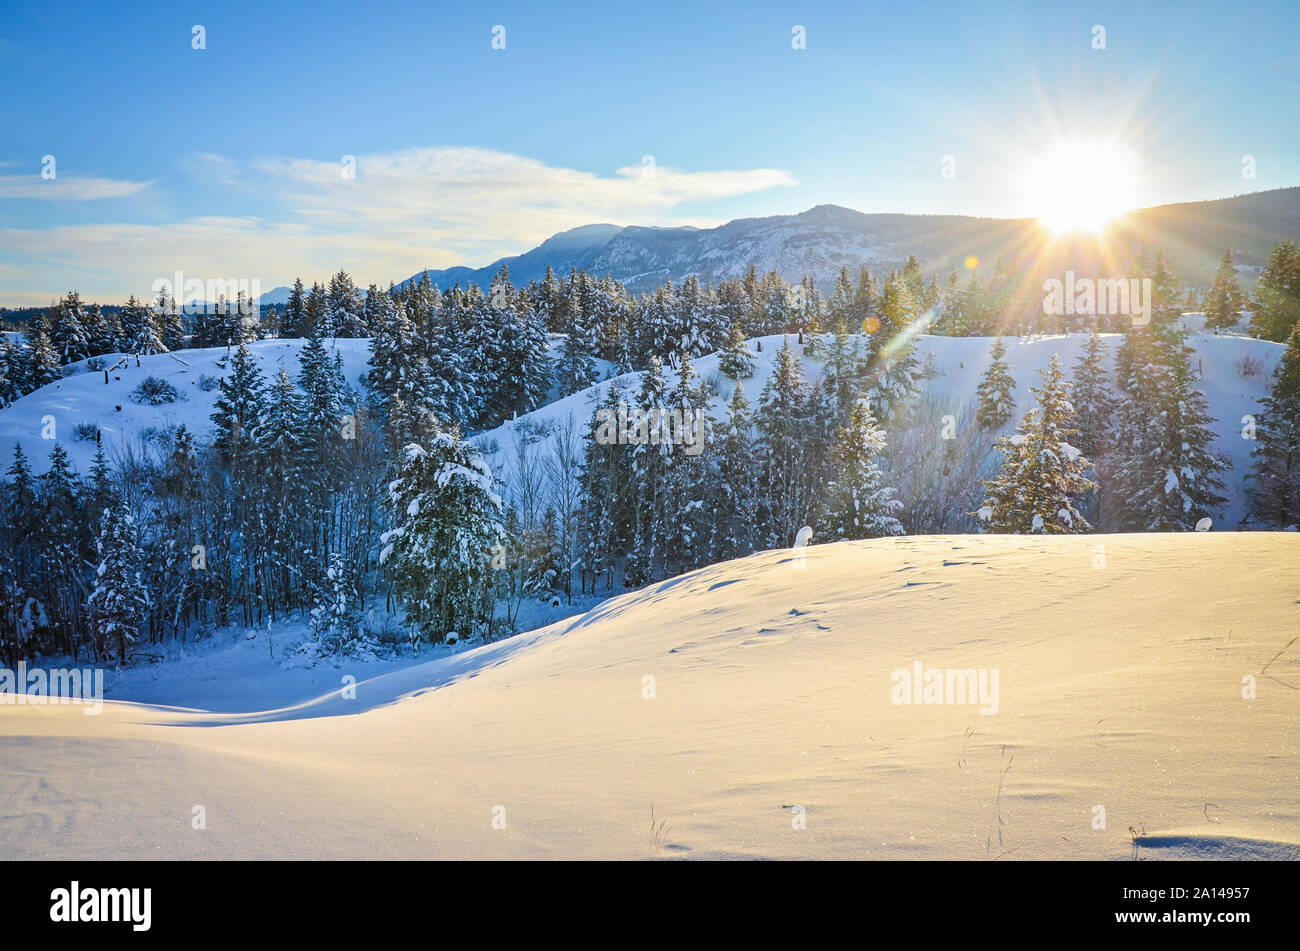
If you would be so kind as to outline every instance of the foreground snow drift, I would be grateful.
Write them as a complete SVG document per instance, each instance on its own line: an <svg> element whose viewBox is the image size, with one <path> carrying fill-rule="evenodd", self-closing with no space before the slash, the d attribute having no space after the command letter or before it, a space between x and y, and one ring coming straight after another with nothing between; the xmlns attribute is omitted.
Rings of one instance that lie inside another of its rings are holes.
<svg viewBox="0 0 1300 951"><path fill-rule="evenodd" d="M532 858L773 857L1021 859L1295 858L1300 847L1300 644L1287 645L1300 629L1300 536L1280 533L1048 537L913 537L757 554L607 601L586 614L519 637L360 682L353 700L337 692L303 705L248 716L109 702L97 718L74 706L0 706L0 849L6 857L323 857ZM997 696L920 704L929 672L968 671ZM920 665L922 684L904 683Z"/></svg>

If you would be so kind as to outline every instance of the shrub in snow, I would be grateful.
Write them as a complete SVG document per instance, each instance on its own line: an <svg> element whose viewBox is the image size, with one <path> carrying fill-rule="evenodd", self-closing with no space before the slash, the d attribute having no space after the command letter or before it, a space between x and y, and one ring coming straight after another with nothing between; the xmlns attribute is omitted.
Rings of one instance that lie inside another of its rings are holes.
<svg viewBox="0 0 1300 951"><path fill-rule="evenodd" d="M1245 378L1262 377L1264 374L1264 367L1263 362L1259 359L1250 355L1247 355L1235 362L1234 366L1239 376Z"/></svg>
<svg viewBox="0 0 1300 951"><path fill-rule="evenodd" d="M98 427L91 423L87 422L83 422L76 425L74 429L74 436L77 440L82 441L93 442L97 440L99 433Z"/></svg>
<svg viewBox="0 0 1300 951"><path fill-rule="evenodd" d="M147 405L158 405L172 403L182 399L180 392L168 382L157 377L149 376L132 391L132 399L136 402Z"/></svg>

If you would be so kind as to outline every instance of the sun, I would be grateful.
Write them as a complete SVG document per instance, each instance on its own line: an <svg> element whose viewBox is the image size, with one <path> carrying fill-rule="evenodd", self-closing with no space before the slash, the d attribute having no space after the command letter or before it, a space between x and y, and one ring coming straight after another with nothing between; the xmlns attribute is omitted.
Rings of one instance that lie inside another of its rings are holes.
<svg viewBox="0 0 1300 951"><path fill-rule="evenodd" d="M1136 203L1137 165L1130 151L1114 143L1064 142L1030 164L1024 176L1027 207L1056 235L1073 232L1091 232L1099 235L1113 218L1133 208Z"/></svg>

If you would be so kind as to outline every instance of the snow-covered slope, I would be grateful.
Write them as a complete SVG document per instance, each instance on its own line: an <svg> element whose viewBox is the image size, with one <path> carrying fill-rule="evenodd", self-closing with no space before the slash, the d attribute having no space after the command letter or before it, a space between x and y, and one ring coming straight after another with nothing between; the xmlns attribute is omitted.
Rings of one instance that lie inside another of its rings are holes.
<svg viewBox="0 0 1300 951"><path fill-rule="evenodd" d="M1226 477L1228 502L1217 523L1222 528L1236 527L1245 511L1244 477L1251 469L1250 454L1256 443L1242 437L1243 416L1258 413L1258 401L1267 393L1271 374L1282 351L1282 345L1245 337L1192 334L1187 341L1195 350L1191 365L1202 374L1201 388L1205 391L1211 414L1219 421L1212 426L1217 438L1213 447L1231 460L1234 470ZM989 365L993 338L917 337L917 357L922 362L932 353L941 375L923 382L918 398L957 409L974 404L977 384ZM535 443L534 453L545 454L571 417L581 437L594 407L601 402L614 381L606 381L476 437L480 446L488 450L489 464L509 483L519 433L533 427L548 435ZM1008 429L1012 429L1032 403L1029 387L1040 385L1039 371L1046 368L1053 353L1059 354L1068 375L1086 347L1087 334L1005 338L1009 365L1016 382L1016 409ZM742 382L751 407L756 405L771 374L776 354L785 339L781 335L762 337L755 376ZM700 358L694 366L704 378L715 380L714 417L723 420L734 383L719 374L717 354ZM617 377L632 404L639 385L639 373ZM1255 358L1262 368L1255 376L1242 377L1237 364L1246 355ZM1122 335L1104 334L1113 368L1113 359L1123 341ZM805 373L814 380L820 372L820 361L804 358ZM792 347L800 348L793 337L789 338Z"/></svg>
<svg viewBox="0 0 1300 951"><path fill-rule="evenodd" d="M889 539L762 553L681 576L601 604L586 614L506 641L362 680L352 700L337 691L292 708L219 713L110 702L96 718L76 706L0 706L0 850L9 858L508 858L801 857L992 860L1178 858L1300 857L1300 647L1300 537L1293 534L1191 534L1074 537L958 536ZM901 703L899 671L973 670L998 691L984 703ZM1247 677L1254 677L1254 699L1242 698ZM200 806L207 827L193 827Z"/></svg>
<svg viewBox="0 0 1300 951"><path fill-rule="evenodd" d="M99 428L106 454L112 457L114 452L169 426L185 424L203 441L212 435L211 413L220 391L212 383L204 390L200 378L209 377L214 381L227 374L232 351L219 347L140 357L118 354L95 358L111 369L107 385L103 371L88 370L86 360L67 366L63 380L42 387L0 411L0 471L7 467L15 444L21 445L36 473L48 469L48 455L54 443L47 434L53 434L82 474L87 473L95 451L94 438L78 439L74 430L83 423ZM301 339L270 339L249 345L267 383L283 368L296 380L300 369L298 357L305 342ZM369 356L367 339L326 340L327 349L341 353L348 385L359 389ZM166 380L181 393L182 401L154 406L132 401L131 392L149 375Z"/></svg>
<svg viewBox="0 0 1300 951"><path fill-rule="evenodd" d="M52 442L44 437L48 416L55 421L54 433L81 473L87 472L94 453L94 441L76 439L75 428L84 422L101 429L107 453L167 426L183 423L204 438L212 431L210 418L219 390L200 388L200 376L219 377L226 373L230 354L225 347L143 357L104 357L107 366L116 366L105 386L103 372L87 371L85 361L71 366L67 377L26 396L0 412L0 472L6 467L15 442L22 445L35 471L45 470ZM1212 413L1217 419L1215 448L1229 457L1235 467L1227 480L1229 501L1217 523L1222 528L1236 527L1245 509L1243 478L1250 470L1251 441L1241 437L1243 415L1258 413L1258 400L1267 393L1269 377L1281 353L1282 345L1238 336L1193 334L1189 339ZM516 433L530 425L552 433L536 444L534 452L545 453L560 428L572 417L579 440L593 409L611 384L608 380L475 437L494 470L509 483ZM940 376L924 382L920 397L959 407L973 402L978 380L988 366L992 338L918 337L918 359L933 354ZM1024 338L1006 338L1017 402L1013 425L1029 405L1028 387L1040 383L1038 373L1057 352L1069 372L1086 344L1086 334ZM283 367L296 378L302 339L259 341L250 347L268 381ZM150 374L170 381L187 399L162 406L139 405L130 399L131 391ZM368 339L340 339L326 344L342 353L348 383L360 389L368 358ZM779 335L762 338L755 377L743 381L750 404L756 404L784 338ZM719 374L717 354L697 360L697 371L718 383L714 416L723 419L732 382ZM1255 358L1263 369L1252 377L1241 377L1236 366L1245 355ZM638 386L638 373L619 378L633 397ZM821 369L818 360L804 359L805 372L814 380ZM1122 342L1120 335L1105 335L1112 359ZM600 360L599 369L607 374L611 366Z"/></svg>

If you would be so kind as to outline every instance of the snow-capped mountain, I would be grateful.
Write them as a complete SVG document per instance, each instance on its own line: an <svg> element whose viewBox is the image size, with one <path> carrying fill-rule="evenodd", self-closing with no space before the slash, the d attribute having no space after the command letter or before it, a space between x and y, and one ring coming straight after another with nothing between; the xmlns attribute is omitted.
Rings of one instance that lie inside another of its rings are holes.
<svg viewBox="0 0 1300 951"><path fill-rule="evenodd" d="M947 215L867 214L827 203L795 215L737 219L711 229L590 225L557 234L525 254L502 258L482 268L459 267L427 271L431 280L444 288L457 282L485 287L504 263L518 286L543 277L548 264L561 276L576 268L622 280L632 291L647 291L671 278L675 283L692 274L709 283L743 276L751 264L761 273L775 270L790 282L809 274L827 288L842 267L899 268L914 254L928 274L962 266L972 256L990 266L997 260L1031 262L1046 273L1102 267L1106 260L1093 236L1056 240L1033 219L1002 219ZM1300 234L1300 188L1286 188L1212 201L1165 205L1136 211L1117 221L1108 239L1126 249L1117 259L1125 263L1143 247L1163 251L1176 271L1194 285L1207 284L1224 249L1231 247L1240 267L1261 267L1275 244Z"/></svg>

